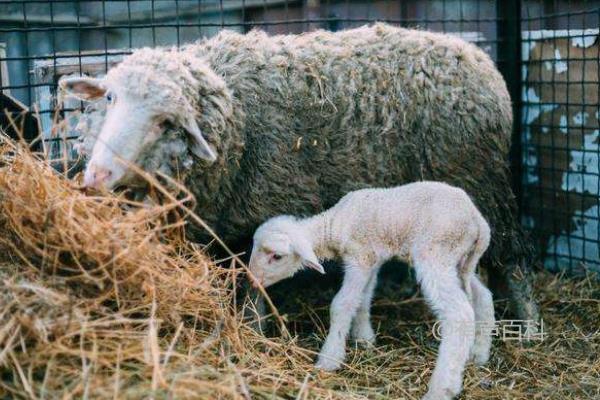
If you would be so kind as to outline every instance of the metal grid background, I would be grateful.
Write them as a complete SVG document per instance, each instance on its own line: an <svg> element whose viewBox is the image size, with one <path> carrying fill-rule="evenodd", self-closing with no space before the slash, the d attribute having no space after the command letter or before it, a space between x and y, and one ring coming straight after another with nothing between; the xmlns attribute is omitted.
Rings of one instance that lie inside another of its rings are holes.
<svg viewBox="0 0 600 400"><path fill-rule="evenodd" d="M522 8L521 20L522 36L522 61L521 122L520 136L522 163L522 222L534 232L547 269L566 270L572 273L582 273L587 268L600 272L600 207L600 175L599 98L600 93L599 70L600 63L598 33L600 22L600 10L597 2L579 3L576 8L569 2L547 2Z"/></svg>
<svg viewBox="0 0 600 400"><path fill-rule="evenodd" d="M374 21L385 21L396 25L453 33L482 47L497 63L506 80L514 101L515 121L513 160L516 193L519 198L524 224L533 231L547 267L578 272L584 265L600 271L599 176L598 100L599 96L598 65L600 61L597 42L600 17L600 1L516 0L103 0L0 0L0 126L16 120L27 137L41 131L46 145L56 147L72 140L68 128L61 138L55 129L57 119L68 120L82 104L68 101L57 114L56 82L61 75L75 73L100 75L133 49L145 46L176 46L215 34L221 29L233 29L244 33L257 27L273 34L294 33L317 29L339 30ZM581 47L565 45L572 40L583 42ZM29 113L16 117L19 109L28 109Z"/></svg>

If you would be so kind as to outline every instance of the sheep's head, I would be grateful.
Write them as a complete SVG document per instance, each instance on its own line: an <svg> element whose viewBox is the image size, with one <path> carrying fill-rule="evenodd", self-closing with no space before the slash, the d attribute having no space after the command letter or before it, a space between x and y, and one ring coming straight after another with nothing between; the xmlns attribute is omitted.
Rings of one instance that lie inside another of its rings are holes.
<svg viewBox="0 0 600 400"><path fill-rule="evenodd" d="M307 232L292 216L280 216L271 219L262 224L254 234L253 247L249 265L250 271L258 282L252 282L255 287L259 284L267 287L292 276L303 267L313 269L324 274L324 270L315 253Z"/></svg>
<svg viewBox="0 0 600 400"><path fill-rule="evenodd" d="M223 97L227 95L224 81L213 73L205 62L187 53L154 49L141 49L128 57L101 79L82 77L61 79L59 84L62 89L83 100L94 101L104 97L108 105L104 122L94 144L84 176L84 186L112 189L132 177L130 165L138 163L140 156L160 138L167 125L183 128L189 135L191 152L199 158L212 162L216 160L215 152L204 138L197 120L204 121L206 109L226 110L228 106L223 104ZM218 117L208 115L208 123L211 127L219 124Z"/></svg>

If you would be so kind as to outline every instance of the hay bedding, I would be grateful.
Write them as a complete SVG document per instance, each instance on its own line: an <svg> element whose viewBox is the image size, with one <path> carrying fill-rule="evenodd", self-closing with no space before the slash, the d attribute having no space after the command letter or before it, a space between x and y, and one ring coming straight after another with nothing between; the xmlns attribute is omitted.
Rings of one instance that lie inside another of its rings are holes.
<svg viewBox="0 0 600 400"><path fill-rule="evenodd" d="M430 335L433 319L419 298L401 299L390 284L376 298L373 315L381 335L377 348L350 351L349 367L337 374L315 373L310 365L326 330L327 303L333 293L310 289L282 298L280 309L287 311L288 326L293 327L291 339L274 329L268 338L253 332L235 310L233 290L241 268L219 268L209 261L198 248L184 241L180 230L187 194L160 206L133 204L122 197L85 195L30 153L6 141L0 151L0 391L0 398L340 398L399 398L414 399L423 394L435 357L436 342ZM567 399L600 398L600 340L597 322L600 311L600 284L591 277L572 281L541 273L536 281L550 336L543 342L526 346L515 342L495 342L491 364L484 368L467 368L463 399L521 399L540 398Z"/></svg>

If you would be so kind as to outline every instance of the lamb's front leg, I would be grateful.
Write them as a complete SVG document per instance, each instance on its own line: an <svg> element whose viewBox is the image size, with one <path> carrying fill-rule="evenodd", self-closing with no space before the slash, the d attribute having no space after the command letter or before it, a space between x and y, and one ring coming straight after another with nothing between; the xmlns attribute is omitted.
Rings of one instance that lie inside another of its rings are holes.
<svg viewBox="0 0 600 400"><path fill-rule="evenodd" d="M375 266L372 271L368 282L363 292L361 303L357 311L357 314L352 322L350 336L360 344L365 345L372 345L375 341L375 334L370 320L371 312L370 314L371 305L376 286L377 286L377 278L380 266Z"/></svg>
<svg viewBox="0 0 600 400"><path fill-rule="evenodd" d="M345 352L346 339L350 330L351 324L361 303L365 287L369 281L370 273L367 269L355 266L346 266L344 280L341 288L335 297L331 305L330 312L330 329L325 342L319 354L316 367L323 370L332 371L338 369L344 360Z"/></svg>

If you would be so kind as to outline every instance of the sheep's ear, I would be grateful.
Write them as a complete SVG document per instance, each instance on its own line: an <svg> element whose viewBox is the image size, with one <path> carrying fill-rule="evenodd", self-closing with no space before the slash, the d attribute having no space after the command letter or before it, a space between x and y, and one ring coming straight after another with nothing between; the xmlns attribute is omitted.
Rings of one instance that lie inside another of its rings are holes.
<svg viewBox="0 0 600 400"><path fill-rule="evenodd" d="M186 119L183 126L189 133L192 137L192 145L191 149L194 154L199 157L210 162L216 161L217 157L215 153L208 143L205 139L194 117L191 117Z"/></svg>
<svg viewBox="0 0 600 400"><path fill-rule="evenodd" d="M312 247L307 243L302 242L295 245L294 248L295 253L302 259L302 263L303 267L315 270L321 274L325 274L325 270L319 261Z"/></svg>
<svg viewBox="0 0 600 400"><path fill-rule="evenodd" d="M312 261L308 260L304 260L302 264L305 268L313 269L314 270L322 274L325 274L325 272L324 268L320 263L316 262L316 263Z"/></svg>
<svg viewBox="0 0 600 400"><path fill-rule="evenodd" d="M69 94L81 100L88 101L96 100L104 96L106 92L106 89L100 79L85 77L62 77L58 83L60 88Z"/></svg>

